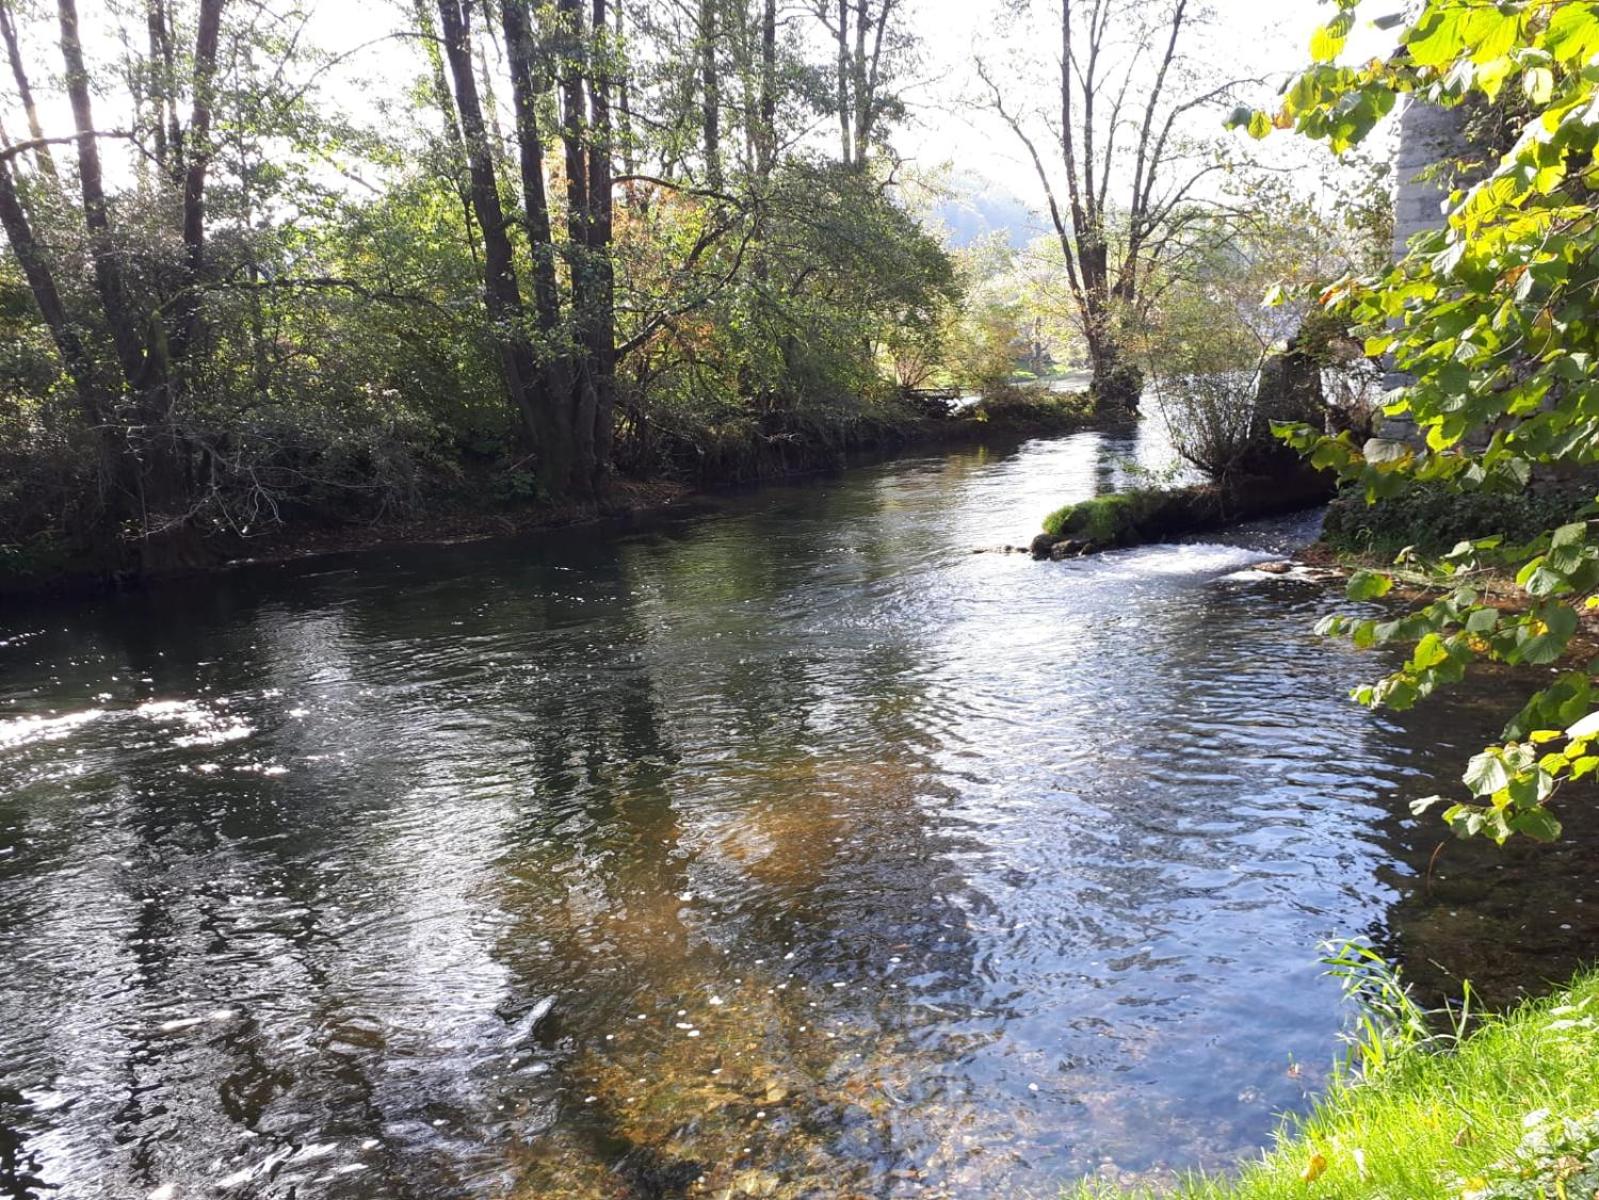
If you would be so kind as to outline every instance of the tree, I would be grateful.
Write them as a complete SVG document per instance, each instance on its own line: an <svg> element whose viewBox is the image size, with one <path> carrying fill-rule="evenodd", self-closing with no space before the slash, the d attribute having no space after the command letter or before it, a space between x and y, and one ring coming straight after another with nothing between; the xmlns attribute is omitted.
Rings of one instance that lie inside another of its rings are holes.
<svg viewBox="0 0 1599 1200"><path fill-rule="evenodd" d="M604 43L607 27L605 0L595 0L590 16L578 0L561 0L555 9L533 9L527 0L502 0L499 6L515 110L523 228L532 262L534 314L527 313L511 235L512 220L501 203L502 183L478 85L472 49L472 0L438 0L438 13L469 170L471 207L484 243L484 301L507 395L521 416L545 494L586 499L604 489L609 473L615 346L611 252L613 203L610 98ZM557 245L545 187L545 141L539 113L542 98L554 88L558 92L566 184L567 238ZM565 327L557 279L557 260L566 265L570 329Z"/></svg>
<svg viewBox="0 0 1599 1200"><path fill-rule="evenodd" d="M1291 126L1342 151L1360 142L1399 99L1440 105L1497 104L1516 90L1528 109L1518 138L1485 175L1451 195L1446 227L1418 239L1391 271L1346 279L1324 293L1323 301L1365 336L1369 355L1389 354L1412 381L1395 392L1387 411L1411 416L1425 436L1422 444L1375 438L1361 445L1303 428L1284 431L1316 464L1336 468L1373 498L1395 495L1421 481L1467 493L1523 491L1535 478L1599 463L1599 241L1594 154L1599 145L1599 79L1591 65L1599 47L1599 5L1568 0L1510 0L1493 6L1429 0L1401 30L1398 50L1386 59L1351 67L1336 62L1356 19L1355 0L1341 0L1338 14L1312 40L1314 63L1289 86L1279 114L1241 112L1235 119L1261 137L1275 125ZM1405 708L1489 662L1536 669L1540 686L1504 726L1503 741L1473 757L1462 779L1471 798L1448 805L1443 816L1458 833L1551 838L1561 829L1548 804L1561 784L1599 769L1599 715L1590 667L1564 666L1581 618L1599 591L1599 545L1584 514L1519 545L1494 536L1463 542L1442 558L1409 563L1439 589L1439 597L1394 620L1332 617L1321 628L1363 646L1387 642L1411 647L1400 669L1355 693L1364 704ZM1350 597L1367 601L1390 591L1392 573L1362 570L1349 580ZM1512 572L1518 600L1501 606L1487 603L1480 586L1485 573Z"/></svg>
<svg viewBox="0 0 1599 1200"><path fill-rule="evenodd" d="M834 69L834 106L839 128L840 163L857 170L863 170L885 123L904 110L891 85L900 73L914 43L900 21L904 14L904 0L812 0L813 12L837 47Z"/></svg>
<svg viewBox="0 0 1599 1200"><path fill-rule="evenodd" d="M168 177L181 191L182 263L165 286L141 287L130 276L128 255L114 226L103 179L100 144L111 133L97 124L75 0L58 0L59 48L75 132L74 138L36 139L7 149L0 164L0 220L78 397L85 421L99 433L108 518L131 529L140 562L148 569L181 564L193 555L189 448L173 418L174 409L194 381L191 355L201 335L200 291L207 280L205 199L207 173L214 150L211 138L212 96L223 0L200 0L190 80L192 110L187 130L168 117L181 139L176 146L161 140ZM98 311L89 319L68 312L53 264L35 233L10 165L24 147L36 151L41 171L54 182L46 142L74 142L81 195L79 214L93 272ZM18 87L30 112L30 130L39 127L9 11L1 22ZM86 327L105 331L116 371L103 370L97 350L79 332ZM175 98L167 102L163 113L176 113Z"/></svg>
<svg viewBox="0 0 1599 1200"><path fill-rule="evenodd" d="M903 420L894 371L932 369L953 290L949 259L910 215L886 153L901 46L901 0L849 8L850 163L816 153L811 134L834 118L832 42L817 53L808 7L767 0L392 0L401 28L334 52L315 45L310 10L290 0L115 0L0 1L0 25L22 141L0 132L0 220L10 253L0 264L0 468L0 575L53 562L155 570L225 553L296 514L336 520L374 519L430 505L599 500L617 468L712 478L818 462ZM394 77L402 47L414 50L415 79ZM335 79L364 100L345 105L319 81ZM29 59L54 42L60 66ZM55 113L71 113L73 128L50 129ZM350 78L363 61L381 77Z"/></svg>
<svg viewBox="0 0 1599 1200"><path fill-rule="evenodd" d="M1201 183L1223 165L1194 145L1185 128L1191 114L1227 99L1237 81L1200 85L1188 80L1180 51L1199 14L1189 0L1154 5L1135 0L1060 0L1056 33L1059 56L1054 109L1048 117L1008 96L991 67L978 61L987 104L1025 148L1037 176L1064 259L1067 280L1093 372L1092 393L1101 411L1136 410L1143 377L1128 353L1126 322L1141 306L1156 270L1180 252L1190 226L1207 211L1199 201ZM1045 129L1058 163L1048 164L1037 127Z"/></svg>

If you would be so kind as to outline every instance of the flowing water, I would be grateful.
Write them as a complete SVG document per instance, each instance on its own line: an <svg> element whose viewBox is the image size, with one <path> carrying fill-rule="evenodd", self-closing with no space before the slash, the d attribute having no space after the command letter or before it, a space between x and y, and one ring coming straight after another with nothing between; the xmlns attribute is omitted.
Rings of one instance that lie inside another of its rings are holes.
<svg viewBox="0 0 1599 1200"><path fill-rule="evenodd" d="M617 1196L1051 1196L1071 1178L1223 1166L1267 1141L1279 1113L1302 1109L1325 1080L1346 1011L1316 962L1320 938L1364 933L1435 990L1465 973L1502 998L1571 969L1598 931L1584 909L1599 841L1579 819L1561 848L1501 855L1451 846L1426 877L1438 831L1407 816L1407 800L1437 789L1506 701L1492 684L1396 721L1364 714L1344 694L1379 663L1313 637L1313 620L1340 603L1319 584L1249 570L1303 521L1218 543L1155 547L1056 565L973 548L1026 539L1049 507L1115 485L1136 442L1090 433L1001 452L940 453L722 500L623 532L576 530L518 542L391 550L237 572L110 601L6 614L0 651L0 1194L73 1198Z"/></svg>

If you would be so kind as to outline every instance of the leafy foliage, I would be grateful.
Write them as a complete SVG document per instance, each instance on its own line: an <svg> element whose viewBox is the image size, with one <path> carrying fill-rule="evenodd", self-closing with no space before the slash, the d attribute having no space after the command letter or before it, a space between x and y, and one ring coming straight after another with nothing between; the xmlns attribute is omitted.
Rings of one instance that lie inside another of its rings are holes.
<svg viewBox="0 0 1599 1200"><path fill-rule="evenodd" d="M155 53L144 7L83 0L97 124L123 133L101 139L110 221L103 239L69 169L74 146L0 155L17 200L0 287L0 576L141 565L129 547L163 523L228 547L287 522L371 520L453 506L521 505L554 499L553 445L581 438L541 424L531 396L583 399L584 379L555 378L576 363L614 404L613 416L590 416L595 470L715 481L815 465L915 423L899 399L902 369L946 373L948 321L962 290L951 258L917 221L892 173L890 145L915 44L894 4L872 10L871 72L835 93L833 54L763 0L613 5L388 3L382 17L408 31L335 53L315 45L302 5L194 0L150 7L176 50L172 62ZM21 62L46 105L65 110L55 6L21 5ZM474 191L466 93L439 21L471 10L464 47L488 145L488 183ZM48 321L15 243L30 230L60 294L62 319ZM219 15L224 69L204 81L191 54L201 11ZM188 153L207 152L202 240L185 223ZM118 335L97 282L97 254L120 271L128 335ZM842 93L849 136L835 161L805 137L818 121L838 119ZM172 359L164 379L141 391L117 338L142 340L140 363ZM527 72L497 26L516 15L540 36ZM146 503L156 449L171 459L161 513ZM586 198L568 176L585 165L607 181ZM192 129L202 89L210 100L209 145ZM544 130L546 155L530 167L524 128ZM84 341L83 363L68 361L56 332ZM490 228L509 259L486 275ZM490 304L485 279L516 276ZM587 477L567 479L572 497L592 495ZM542 182L544 227L532 208Z"/></svg>
<svg viewBox="0 0 1599 1200"><path fill-rule="evenodd" d="M1417 239L1402 262L1378 276L1344 278L1321 296L1363 336L1368 355L1389 354L1412 381L1392 394L1386 411L1415 420L1425 443L1329 436L1302 426L1281 431L1317 465L1336 469L1374 500L1398 495L1419 481L1463 493L1512 494L1554 471L1586 470L1599 462L1599 226L1595 220L1599 118L1599 4L1569 0L1510 0L1493 6L1429 0L1403 29L1393 56L1351 67L1336 62L1355 20L1355 0L1341 0L1338 15L1319 33L1312 51L1317 61L1289 86L1278 114L1235 114L1255 134L1289 126L1342 152L1359 143L1400 99L1442 105L1499 103L1511 88L1519 92L1526 120L1507 152L1483 176L1452 194L1445 227ZM1408 563L1445 594L1393 621L1334 619L1324 627L1361 645L1402 641L1413 648L1408 661L1391 676L1356 693L1363 703L1405 707L1483 663L1549 667L1565 656L1599 582L1599 549L1588 521L1576 519L1515 542L1497 534L1463 541L1441 557ZM1505 744L1488 748L1464 777L1472 800L1447 807L1445 815L1459 833L1551 838L1560 828L1546 806L1560 784L1594 769L1586 721L1592 675L1586 668L1565 672L1505 726ZM1487 604L1475 582L1489 570L1513 575L1521 601L1503 609Z"/></svg>

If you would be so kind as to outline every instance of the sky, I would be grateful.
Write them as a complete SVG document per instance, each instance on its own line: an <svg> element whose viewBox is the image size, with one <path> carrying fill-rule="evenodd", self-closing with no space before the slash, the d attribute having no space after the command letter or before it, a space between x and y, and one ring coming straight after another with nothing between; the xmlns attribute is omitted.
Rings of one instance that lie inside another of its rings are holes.
<svg viewBox="0 0 1599 1200"><path fill-rule="evenodd" d="M916 89L911 124L895 139L898 148L926 168L948 160L986 179L998 190L1032 203L1042 197L1036 174L1018 140L994 115L977 110L971 102L981 91L974 64L980 59L1003 66L1005 44L997 28L1005 0L911 0L925 41L927 86ZM1268 107L1282 84L1309 61L1309 41L1314 30L1334 15L1334 6L1324 0L1210 0L1211 13L1195 49L1215 69L1235 78L1263 78L1265 84L1247 90L1250 102ZM1348 56L1358 61L1386 51L1392 38L1370 26L1371 18L1400 7L1402 0L1386 6L1379 0L1368 0L1349 42ZM1033 76L1014 80L1016 93L1051 85L1035 64ZM1203 119L1209 123L1225 115L1210 109ZM994 72L1004 82L1004 69Z"/></svg>
<svg viewBox="0 0 1599 1200"><path fill-rule="evenodd" d="M1041 211L1043 197L1034 171L1013 135L995 117L972 104L980 90L975 65L980 57L1012 97L1048 97L1053 41L1047 26L1032 37L1006 29L1007 0L900 0L912 28L921 41L921 61L906 92L910 119L894 136L895 147L923 174L934 174L948 164L999 199L1017 199ZM424 69L414 40L373 40L406 26L405 5L388 0L308 0L315 14L310 30L311 39L331 52L353 52L322 81L325 99L376 119L373 101L380 92L394 96ZM1214 69L1238 77L1264 77L1271 82L1254 90L1254 102L1269 104L1276 86L1307 61L1310 33L1336 11L1327 0L1209 0L1210 14L1192 47ZM1400 5L1368 0L1351 42L1350 54L1361 59L1384 49L1384 36L1370 28L1369 19ZM85 0L86 36L91 60L105 61L115 52L108 21L91 16L107 0ZM70 133L70 114L58 96L44 104L47 134ZM13 97L4 107L5 128L16 138L25 127ZM781 0L791 20L816 27L801 0ZM34 61L54 62L54 47L40 44ZM1212 109L1203 116L1207 130L1224 115ZM35 36L46 36L53 22L34 23Z"/></svg>

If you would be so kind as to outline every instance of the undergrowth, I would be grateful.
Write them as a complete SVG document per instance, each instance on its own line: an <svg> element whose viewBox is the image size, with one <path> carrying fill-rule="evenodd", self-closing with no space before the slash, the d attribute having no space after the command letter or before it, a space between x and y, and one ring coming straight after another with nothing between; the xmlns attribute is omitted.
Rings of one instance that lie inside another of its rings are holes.
<svg viewBox="0 0 1599 1200"><path fill-rule="evenodd" d="M1387 562L1407 547L1427 556L1444 553L1461 541L1496 535L1513 544L1526 542L1549 529L1565 523L1590 497L1577 489L1561 488L1516 493L1460 492L1438 484L1411 485L1403 494L1368 504L1360 491L1342 493L1329 506L1321 537L1322 543L1338 553L1379 558Z"/></svg>

